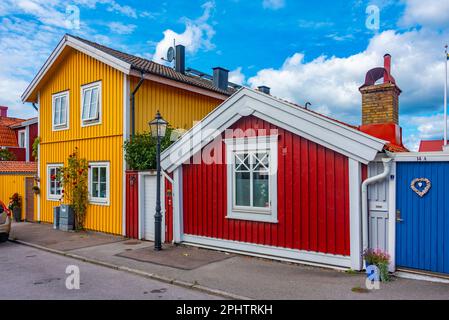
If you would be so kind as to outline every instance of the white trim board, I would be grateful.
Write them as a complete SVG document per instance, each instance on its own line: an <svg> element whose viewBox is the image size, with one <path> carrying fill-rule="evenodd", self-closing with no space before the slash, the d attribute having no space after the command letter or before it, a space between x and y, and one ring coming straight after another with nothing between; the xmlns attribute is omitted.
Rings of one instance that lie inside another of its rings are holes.
<svg viewBox="0 0 449 320"><path fill-rule="evenodd" d="M191 244L210 247L220 250L226 249L245 254L249 254L261 256L273 259L288 259L303 263L308 263L331 266L343 268L351 268L351 258L347 256L336 255L298 250L254 244L250 243L242 242L197 236L183 234L183 241L187 244Z"/></svg>
<svg viewBox="0 0 449 320"><path fill-rule="evenodd" d="M389 157L393 158L397 162L438 162L449 161L449 153L445 152L405 152L403 153L388 153Z"/></svg>
<svg viewBox="0 0 449 320"><path fill-rule="evenodd" d="M362 163L366 164L373 160L383 148L386 142L366 134L355 129L300 107L296 107L291 104L260 92L247 88L241 88L240 90L206 116L203 120L194 126L169 148L162 153L161 160L163 169L171 172L178 166L187 161L211 141L220 135L226 129L243 117L252 115L291 132Z"/></svg>

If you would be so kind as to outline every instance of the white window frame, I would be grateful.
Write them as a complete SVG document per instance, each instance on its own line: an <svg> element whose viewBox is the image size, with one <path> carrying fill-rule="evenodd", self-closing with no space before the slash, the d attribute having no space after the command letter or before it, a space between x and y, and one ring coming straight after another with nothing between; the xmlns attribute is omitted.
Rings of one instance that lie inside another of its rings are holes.
<svg viewBox="0 0 449 320"><path fill-rule="evenodd" d="M61 198L63 194L62 191L63 189L61 185L61 193L60 195L52 194L50 193L51 187L50 189L51 177L50 170L52 169L56 169L64 167L62 163L58 163L56 164L47 164L47 180L47 200L52 201L60 201Z"/></svg>
<svg viewBox="0 0 449 320"><path fill-rule="evenodd" d="M17 138L18 142L18 146L21 148L27 148L27 144L26 129L23 129L18 131L18 136ZM23 133L23 146L20 145L20 137Z"/></svg>
<svg viewBox="0 0 449 320"><path fill-rule="evenodd" d="M65 90L67 91L60 92L52 95L52 116L51 120L52 124L52 130L54 131L58 131L65 130L69 129L69 117L70 111L69 113L70 107L70 94L69 90ZM67 105L66 108L66 116L65 123L61 124L55 125L54 121L55 109L55 100L58 98L64 97L62 96L66 96Z"/></svg>
<svg viewBox="0 0 449 320"><path fill-rule="evenodd" d="M88 175L88 182L89 202L92 204L109 206L110 204L110 162L90 162L89 164ZM92 169L95 168L100 168L105 166L106 170L106 198L93 197L92 194Z"/></svg>
<svg viewBox="0 0 449 320"><path fill-rule="evenodd" d="M85 127L102 124L102 80L87 84L81 86L80 95L80 104L81 106L80 111L80 115L81 127ZM91 89L95 88L96 86L98 89L98 119L85 120L83 119L84 97L84 92Z"/></svg>
<svg viewBox="0 0 449 320"><path fill-rule="evenodd" d="M237 138L225 139L226 149L227 179L227 214L226 218L231 219L272 223L278 223L277 214L277 187L278 141L278 135L273 135L269 136L265 136L241 138ZM269 194L270 208L264 208L237 206L235 204L235 167L234 158L236 153L241 153L246 151L253 152L268 152L269 156L269 173L270 177L269 184Z"/></svg>

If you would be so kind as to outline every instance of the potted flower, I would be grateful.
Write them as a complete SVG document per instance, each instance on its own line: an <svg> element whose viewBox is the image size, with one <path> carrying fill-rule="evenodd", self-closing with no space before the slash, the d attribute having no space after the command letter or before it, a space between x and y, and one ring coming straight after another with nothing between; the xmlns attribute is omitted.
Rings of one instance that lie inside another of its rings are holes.
<svg viewBox="0 0 449 320"><path fill-rule="evenodd" d="M32 187L33 192L35 193L33 194L39 195L40 191L40 190L39 186L35 185Z"/></svg>
<svg viewBox="0 0 449 320"><path fill-rule="evenodd" d="M381 281L385 282L390 280L388 271L388 267L390 262L390 258L389 254L379 249L374 250L372 249L366 249L363 255L365 260L367 270L370 265L374 265L379 269L379 273L380 279Z"/></svg>
<svg viewBox="0 0 449 320"><path fill-rule="evenodd" d="M13 213L14 220L17 222L20 222L21 220L21 197L18 193L14 193L10 198L10 201L8 207Z"/></svg>

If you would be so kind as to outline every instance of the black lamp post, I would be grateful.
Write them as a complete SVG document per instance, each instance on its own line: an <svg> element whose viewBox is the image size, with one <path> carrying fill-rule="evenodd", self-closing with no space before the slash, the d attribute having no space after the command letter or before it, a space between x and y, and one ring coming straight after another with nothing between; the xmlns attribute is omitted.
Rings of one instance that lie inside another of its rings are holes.
<svg viewBox="0 0 449 320"><path fill-rule="evenodd" d="M162 248L161 233L161 224L162 220L161 209L161 196L160 192L161 186L161 178L160 155L160 149L161 139L165 136L167 124L169 124L162 117L158 111L157 111L155 119L148 123L151 129L152 136L156 138L157 140L156 163L157 161L157 175L156 198L156 203L155 224L155 242L154 249L159 252Z"/></svg>

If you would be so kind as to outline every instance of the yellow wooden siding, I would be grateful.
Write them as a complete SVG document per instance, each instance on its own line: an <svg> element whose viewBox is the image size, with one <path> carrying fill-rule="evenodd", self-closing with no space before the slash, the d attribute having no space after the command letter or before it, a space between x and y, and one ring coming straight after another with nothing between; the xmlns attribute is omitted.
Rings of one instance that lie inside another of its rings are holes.
<svg viewBox="0 0 449 320"><path fill-rule="evenodd" d="M40 201L41 221L48 222L53 222L53 209L60 202L47 200L47 165L54 163L67 163L68 156L78 147L80 156L91 162L110 162L110 202L109 206L89 205L87 209L86 222L86 229L116 234L122 234L122 218L123 134L123 82L124 74L86 55L68 47L63 60L52 68L50 75L39 88L40 96L40 134L41 138L40 151L40 161L41 194ZM81 127L81 86L90 83L102 80L101 124L85 127ZM69 90L69 129L60 131L52 131L52 94Z"/></svg>
<svg viewBox="0 0 449 320"><path fill-rule="evenodd" d="M188 129L194 124L194 121L199 121L210 112L219 105L223 101L218 99L166 85L157 83L152 81L145 80L136 95L136 109L135 118L136 132L149 131L148 122L154 119L157 110L159 110L164 119L167 120L172 127ZM131 91L136 87L139 79L134 77L130 80L131 86Z"/></svg>
<svg viewBox="0 0 449 320"><path fill-rule="evenodd" d="M25 191L25 178L28 177L34 178L34 174L0 174L0 200L7 206L9 202L9 198L16 192L21 196L22 200L22 218L25 219L25 210L26 206ZM37 210L38 212L37 203L37 196L34 196L34 220L37 220Z"/></svg>
<svg viewBox="0 0 449 320"><path fill-rule="evenodd" d="M98 231L115 234L122 234L122 179L123 175L122 144L122 137L113 137L89 139L59 143L51 143L41 146L41 162L40 166L41 186L41 220L47 222L53 222L53 208L59 205L59 201L48 200L47 191L47 164L54 164L63 163L66 165L69 154L73 152L74 148L78 147L79 154L90 162L109 162L110 168L110 200L109 205L101 205L89 204L87 209L86 222L85 227L90 230Z"/></svg>

